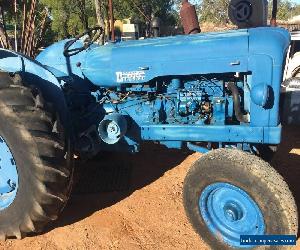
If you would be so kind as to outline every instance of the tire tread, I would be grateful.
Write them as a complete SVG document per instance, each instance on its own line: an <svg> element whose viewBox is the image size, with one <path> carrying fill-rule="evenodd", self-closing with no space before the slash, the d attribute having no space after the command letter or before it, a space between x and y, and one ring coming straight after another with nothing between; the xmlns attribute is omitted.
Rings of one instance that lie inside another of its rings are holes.
<svg viewBox="0 0 300 250"><path fill-rule="evenodd" d="M25 211L22 220L12 225L13 228L9 228L5 231L0 231L0 239L6 239L9 237L15 237L19 239L23 237L28 233L39 232L51 221L55 220L66 204L69 197L72 185L73 169L73 164L65 164L66 142L58 138L57 133L53 133L53 127L57 119L56 114L46 109L47 105L42 105L44 101L40 93L35 96L32 88L22 85L16 85L12 81L7 84L3 83L0 87L0 99L12 112L12 117L14 117L11 122L18 122L30 135L39 155L32 155L40 160L41 164L35 165L35 181L34 185L37 189L33 190L34 196L32 202L31 211ZM2 72L0 78L4 77Z"/></svg>

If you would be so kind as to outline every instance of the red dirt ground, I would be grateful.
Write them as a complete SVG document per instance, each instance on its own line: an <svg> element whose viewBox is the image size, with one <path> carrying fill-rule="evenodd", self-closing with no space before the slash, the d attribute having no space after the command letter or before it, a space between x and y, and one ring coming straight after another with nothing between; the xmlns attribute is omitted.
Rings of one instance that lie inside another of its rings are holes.
<svg viewBox="0 0 300 250"><path fill-rule="evenodd" d="M85 249L122 249L126 250L143 249L193 249L209 249L199 236L194 232L185 215L182 203L182 186L184 178L190 166L201 155L196 153L191 155L177 151L164 149L160 147L146 146L143 153L129 158L128 162L131 162L132 167L128 169L132 178L127 190L111 192L100 192L92 194L74 194L59 220L49 227L45 234L29 237L22 240L9 240L0 243L0 249L28 249L32 250ZM291 127L284 132L284 141L272 164L286 178L300 205L300 187L299 183L300 169L300 131L295 128ZM101 157L96 161L87 163L84 167L88 168L99 164ZM124 163L128 161L122 157L114 156L114 162ZM125 182L121 174L119 182ZM296 249L300 249L300 240L298 245Z"/></svg>

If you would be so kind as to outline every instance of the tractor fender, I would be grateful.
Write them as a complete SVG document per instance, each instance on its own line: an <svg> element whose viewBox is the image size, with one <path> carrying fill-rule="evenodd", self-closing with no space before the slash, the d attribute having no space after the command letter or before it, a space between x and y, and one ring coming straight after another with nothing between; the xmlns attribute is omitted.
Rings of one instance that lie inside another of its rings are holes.
<svg viewBox="0 0 300 250"><path fill-rule="evenodd" d="M42 93L45 100L53 105L60 118L60 120L65 128L69 126L68 121L69 114L65 98L60 81L58 79L53 73L40 63L26 56L19 53L3 49L0 49L0 72L6 72L12 74L19 74L21 77L23 82L29 85L31 85L39 89Z"/></svg>

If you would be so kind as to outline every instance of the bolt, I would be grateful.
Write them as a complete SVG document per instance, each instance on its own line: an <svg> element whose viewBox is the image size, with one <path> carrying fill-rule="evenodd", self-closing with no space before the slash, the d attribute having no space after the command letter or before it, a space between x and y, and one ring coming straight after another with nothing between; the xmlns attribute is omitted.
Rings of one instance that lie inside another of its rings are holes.
<svg viewBox="0 0 300 250"><path fill-rule="evenodd" d="M9 159L11 160L11 164L14 165L15 165L15 162L13 158Z"/></svg>
<svg viewBox="0 0 300 250"><path fill-rule="evenodd" d="M12 189L12 191L15 190L16 186L16 183L12 181L11 180L10 178L7 182L7 183Z"/></svg>
<svg viewBox="0 0 300 250"><path fill-rule="evenodd" d="M227 219L232 222L240 220L242 217L242 212L238 205L236 204L228 203L230 204L226 204L224 208L224 214L226 218Z"/></svg>
<svg viewBox="0 0 300 250"><path fill-rule="evenodd" d="M228 219L231 221L236 221L237 220L236 217L235 213L231 210L227 210L226 213L227 220Z"/></svg>

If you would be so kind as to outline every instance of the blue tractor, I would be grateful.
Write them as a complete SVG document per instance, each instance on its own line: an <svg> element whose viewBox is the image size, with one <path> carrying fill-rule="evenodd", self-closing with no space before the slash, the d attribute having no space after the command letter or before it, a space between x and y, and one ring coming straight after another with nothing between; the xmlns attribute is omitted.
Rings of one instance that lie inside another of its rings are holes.
<svg viewBox="0 0 300 250"><path fill-rule="evenodd" d="M184 204L187 216L197 233L214 249L242 248L239 235L296 235L298 231L298 219L297 208L292 194L283 178L265 161L260 156L276 147L281 142L281 125L279 115L280 89L287 50L290 43L290 35L285 29L273 27L258 27L222 32L150 39L117 43L113 42L103 46L96 45L93 38L83 39L90 31L76 38L58 42L46 49L33 60L19 53L2 49L0 51L0 240L12 237L22 238L28 233L41 232L48 223L56 219L68 201L73 183L74 157L90 159L101 151L125 152L138 153L141 142L152 141L169 148L184 149L205 153L191 168L184 182ZM101 32L101 28L96 28L92 31Z"/></svg>

